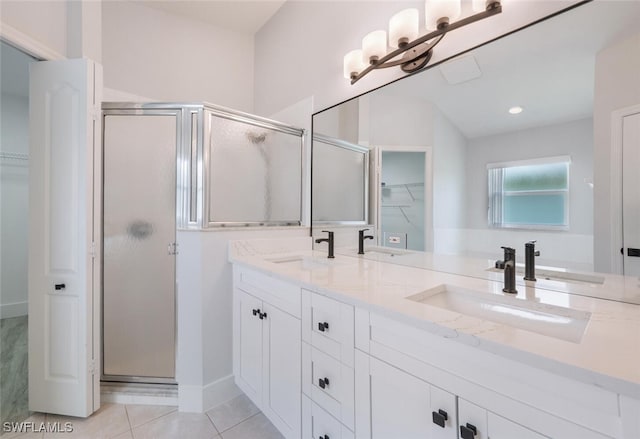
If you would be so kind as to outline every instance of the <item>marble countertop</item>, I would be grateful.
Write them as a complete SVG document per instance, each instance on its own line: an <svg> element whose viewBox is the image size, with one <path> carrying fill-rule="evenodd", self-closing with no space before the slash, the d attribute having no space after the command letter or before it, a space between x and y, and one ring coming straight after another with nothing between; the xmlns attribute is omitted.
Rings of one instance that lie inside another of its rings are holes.
<svg viewBox="0 0 640 439"><path fill-rule="evenodd" d="M311 238L293 238L288 240L278 240L275 248L268 240L234 241L230 243L229 258L231 262L252 268L274 277L289 281L347 303L367 308L371 311L407 322L438 335L551 372L636 398L640 400L640 306L564 292L541 288L534 283L518 285L518 295L502 293L502 273L494 273L499 281L459 275L385 262L371 257L366 258L336 253L335 259L326 259L326 253L311 250ZM580 338L573 341L550 335L541 335L545 331L527 330L466 314L455 312L445 307L416 302L406 299L442 285L448 285L481 295L486 294L507 304L565 309L589 317L586 327ZM288 260L294 261L301 258L308 263L281 263ZM563 289L571 291L573 283L567 282ZM606 282L599 288L606 288Z"/></svg>

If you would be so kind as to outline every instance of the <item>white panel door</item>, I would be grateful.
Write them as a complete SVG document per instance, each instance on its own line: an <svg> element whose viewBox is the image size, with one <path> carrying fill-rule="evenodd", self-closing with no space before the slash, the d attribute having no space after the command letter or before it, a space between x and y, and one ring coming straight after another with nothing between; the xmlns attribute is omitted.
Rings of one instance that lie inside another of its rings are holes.
<svg viewBox="0 0 640 439"><path fill-rule="evenodd" d="M263 348L262 331L263 326L260 317L262 310L262 301L236 288L235 293L234 318L235 322L234 337L236 345L234 348L235 352L234 373L237 384L256 405L260 405L262 394Z"/></svg>
<svg viewBox="0 0 640 439"><path fill-rule="evenodd" d="M431 423L430 385L423 381L398 369L371 357L370 362L370 415L371 439L399 438L408 439L422 439L430 437Z"/></svg>
<svg viewBox="0 0 640 439"><path fill-rule="evenodd" d="M94 200L99 191L94 191L94 185L100 176L94 174L94 166L99 169L100 157L99 96L95 92L101 90L101 66L87 59L33 63L30 74L29 261L29 410L85 417L99 408L99 372L95 367L98 362L99 349L96 310L98 306L99 264L93 244L97 239L99 215L94 215Z"/></svg>
<svg viewBox="0 0 640 439"><path fill-rule="evenodd" d="M292 439L300 438L301 434L301 327L300 320L276 308L265 303L263 313L264 371L263 410L285 437Z"/></svg>
<svg viewBox="0 0 640 439"><path fill-rule="evenodd" d="M624 274L628 276L640 276L640 172L638 172L640 168L640 112L623 118L623 222L623 252Z"/></svg>

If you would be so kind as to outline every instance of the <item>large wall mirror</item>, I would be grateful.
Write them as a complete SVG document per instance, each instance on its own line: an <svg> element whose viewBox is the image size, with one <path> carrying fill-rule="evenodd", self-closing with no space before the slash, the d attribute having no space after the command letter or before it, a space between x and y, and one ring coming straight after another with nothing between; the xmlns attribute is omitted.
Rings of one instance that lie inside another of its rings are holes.
<svg viewBox="0 0 640 439"><path fill-rule="evenodd" d="M621 73L614 70L621 64L640 73L640 1L593 2L581 5L406 78L313 115L314 134L369 148L370 168L367 190L351 190L354 199L341 205L365 205L360 197L368 197L368 222L378 247L397 249L389 261L492 279L489 261L502 257L501 245L516 248L518 261L522 261L525 243L534 239L540 253L538 264L579 272L599 271L594 261L594 236L598 231L594 230L594 212L604 207L594 195L594 174L611 164L594 160L594 134L597 117L611 119L611 111L598 113L597 105L607 100L610 82ZM355 180L354 175L342 175L344 167L316 162L316 145L314 141L313 191L344 178ZM482 260L482 269L466 269L451 256ZM327 218L320 205L314 204L312 218ZM414 255L403 256L401 249L425 251L418 261ZM634 73L636 91L640 89L640 75ZM620 63L611 63L612 56L624 60ZM330 213L339 222L340 211Z"/></svg>

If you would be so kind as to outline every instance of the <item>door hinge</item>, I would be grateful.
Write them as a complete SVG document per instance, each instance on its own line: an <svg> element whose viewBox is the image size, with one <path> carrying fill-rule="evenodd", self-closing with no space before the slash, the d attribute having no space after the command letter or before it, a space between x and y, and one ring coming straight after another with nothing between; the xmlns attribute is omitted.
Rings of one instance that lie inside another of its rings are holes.
<svg viewBox="0 0 640 439"><path fill-rule="evenodd" d="M95 373L95 362L94 360L90 360L88 366L88 372L92 375L96 374Z"/></svg>
<svg viewBox="0 0 640 439"><path fill-rule="evenodd" d="M88 111L90 116L92 120L97 121L101 112L101 109L97 107L93 107Z"/></svg>
<svg viewBox="0 0 640 439"><path fill-rule="evenodd" d="M173 242L175 243L170 243L168 246L168 254L171 255L177 255L178 253L178 243Z"/></svg>
<svg viewBox="0 0 640 439"><path fill-rule="evenodd" d="M95 242L92 242L90 246L90 248L89 252L92 259L95 259L96 257L96 247Z"/></svg>

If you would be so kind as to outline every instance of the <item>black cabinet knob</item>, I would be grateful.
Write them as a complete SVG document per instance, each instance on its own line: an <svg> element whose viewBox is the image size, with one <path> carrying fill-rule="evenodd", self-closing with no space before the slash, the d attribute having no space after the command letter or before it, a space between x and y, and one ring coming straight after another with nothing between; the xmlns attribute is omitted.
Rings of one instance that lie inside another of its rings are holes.
<svg viewBox="0 0 640 439"><path fill-rule="evenodd" d="M329 436L325 434L326 435L319 436L319 438L317 439L330 439L330 437Z"/></svg>
<svg viewBox="0 0 640 439"><path fill-rule="evenodd" d="M62 284L55 284L54 286L55 290L62 290L66 288L66 286L63 282Z"/></svg>
<svg viewBox="0 0 640 439"><path fill-rule="evenodd" d="M254 316L256 316L260 314L260 312L261 314L260 309L253 309L252 312Z"/></svg>
<svg viewBox="0 0 640 439"><path fill-rule="evenodd" d="M318 325L318 329L320 332L324 332L329 329L329 324L326 322L319 322Z"/></svg>
<svg viewBox="0 0 640 439"><path fill-rule="evenodd" d="M318 384L322 389L325 389L325 387L329 386L329 379L325 377L326 378L323 378L319 379Z"/></svg>
<svg viewBox="0 0 640 439"><path fill-rule="evenodd" d="M259 317L261 320L266 318L267 317L267 313L266 312L264 313L259 313Z"/></svg>
<svg viewBox="0 0 640 439"><path fill-rule="evenodd" d="M467 423L466 426L460 425L460 435L461 439L474 439L477 433L477 429L474 425Z"/></svg>
<svg viewBox="0 0 640 439"><path fill-rule="evenodd" d="M438 412L432 412L432 417L433 423L443 428L445 428L445 424L448 419L448 415L446 411L439 409Z"/></svg>

